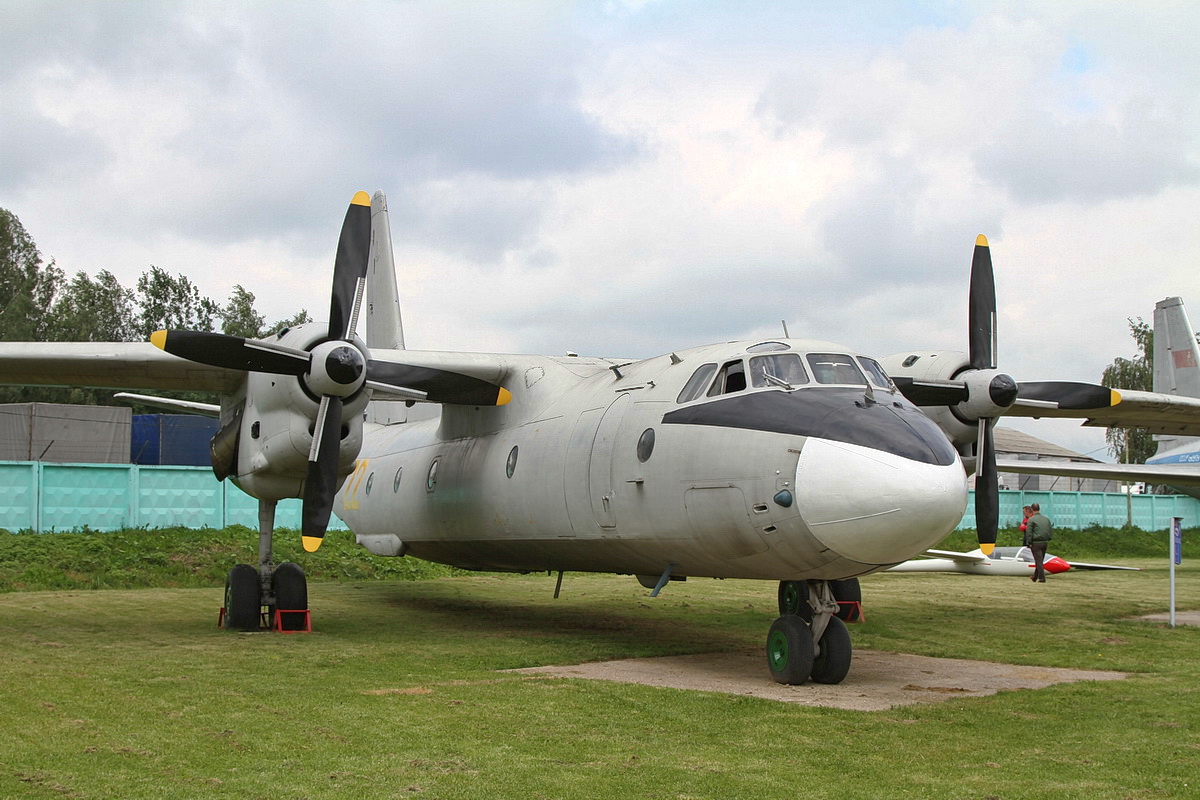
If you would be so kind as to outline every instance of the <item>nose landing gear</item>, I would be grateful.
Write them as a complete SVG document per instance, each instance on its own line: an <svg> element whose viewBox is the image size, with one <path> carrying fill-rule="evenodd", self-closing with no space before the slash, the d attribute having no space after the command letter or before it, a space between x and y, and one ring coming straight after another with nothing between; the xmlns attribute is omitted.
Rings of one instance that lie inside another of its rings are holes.
<svg viewBox="0 0 1200 800"><path fill-rule="evenodd" d="M852 656L851 640L845 624L838 614L840 606L832 581L781 581L778 594L780 615L771 626L766 647L768 666L771 676L776 682L787 685L802 685L810 679L816 683L833 684L841 682L847 676Z"/></svg>

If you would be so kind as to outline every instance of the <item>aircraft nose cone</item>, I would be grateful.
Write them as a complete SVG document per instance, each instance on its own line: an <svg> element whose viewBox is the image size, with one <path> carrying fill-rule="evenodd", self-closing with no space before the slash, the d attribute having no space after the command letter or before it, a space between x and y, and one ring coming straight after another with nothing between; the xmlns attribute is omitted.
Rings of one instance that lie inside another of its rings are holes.
<svg viewBox="0 0 1200 800"><path fill-rule="evenodd" d="M809 437L799 456L796 479L798 509L810 532L827 547L846 558L865 564L889 564L903 561L936 544L961 521L968 500L964 471L957 459L948 466L920 462L869 447Z"/></svg>
<svg viewBox="0 0 1200 800"><path fill-rule="evenodd" d="M1069 571L1071 568L1070 564L1062 558L1057 556L1053 556L1045 559L1043 563L1043 567L1046 572L1052 574L1057 574Z"/></svg>

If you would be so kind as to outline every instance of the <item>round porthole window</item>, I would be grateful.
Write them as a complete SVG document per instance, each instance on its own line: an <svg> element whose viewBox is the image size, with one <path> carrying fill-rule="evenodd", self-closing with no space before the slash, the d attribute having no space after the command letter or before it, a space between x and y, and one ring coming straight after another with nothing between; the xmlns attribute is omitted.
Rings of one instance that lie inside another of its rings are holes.
<svg viewBox="0 0 1200 800"><path fill-rule="evenodd" d="M374 477L373 471L368 477L365 486L365 494L369 495L371 491Z"/></svg>
<svg viewBox="0 0 1200 800"><path fill-rule="evenodd" d="M427 492L433 492L435 489L437 481L437 472L440 459L434 459L429 468L426 484Z"/></svg>
<svg viewBox="0 0 1200 800"><path fill-rule="evenodd" d="M397 469L393 482L393 491L394 493L398 492L398 488L400 484L402 475L403 467Z"/></svg>
<svg viewBox="0 0 1200 800"><path fill-rule="evenodd" d="M511 479L513 476L517 462L518 456L518 447L514 444L508 455L506 463L506 476Z"/></svg>
<svg viewBox="0 0 1200 800"><path fill-rule="evenodd" d="M637 457L640 462L646 462L651 456L654 448L655 440L655 434L654 429L648 428L642 434L637 444Z"/></svg>

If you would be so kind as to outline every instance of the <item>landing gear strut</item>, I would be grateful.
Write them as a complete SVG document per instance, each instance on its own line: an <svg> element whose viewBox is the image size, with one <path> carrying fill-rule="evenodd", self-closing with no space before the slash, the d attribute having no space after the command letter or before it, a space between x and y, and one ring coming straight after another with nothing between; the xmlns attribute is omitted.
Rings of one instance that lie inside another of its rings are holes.
<svg viewBox="0 0 1200 800"><path fill-rule="evenodd" d="M250 631L259 629L265 605L269 619L273 625L277 610L284 612L304 611L308 608L306 579L301 566L288 562L275 566L272 562L272 542L276 501L259 500L259 568L239 563L231 569L226 583L223 627L233 630ZM281 630L303 630L306 623L305 615L297 613L283 613L278 616Z"/></svg>
<svg viewBox="0 0 1200 800"><path fill-rule="evenodd" d="M781 581L778 594L780 615L771 626L766 645L768 666L772 677L778 684L801 685L810 679L817 683L834 684L841 682L848 673L852 655L851 641L845 624L838 614L841 595L850 592L847 581Z"/></svg>

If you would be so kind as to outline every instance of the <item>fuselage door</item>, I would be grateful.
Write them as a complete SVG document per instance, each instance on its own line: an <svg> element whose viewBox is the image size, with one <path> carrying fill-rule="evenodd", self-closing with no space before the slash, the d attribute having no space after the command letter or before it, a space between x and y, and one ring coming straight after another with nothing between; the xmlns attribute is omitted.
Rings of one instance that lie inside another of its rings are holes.
<svg viewBox="0 0 1200 800"><path fill-rule="evenodd" d="M613 454L621 421L631 402L629 394L622 394L609 406L599 424L592 448L589 475L589 493L595 519L602 529L611 529L617 526L616 500L613 481Z"/></svg>

